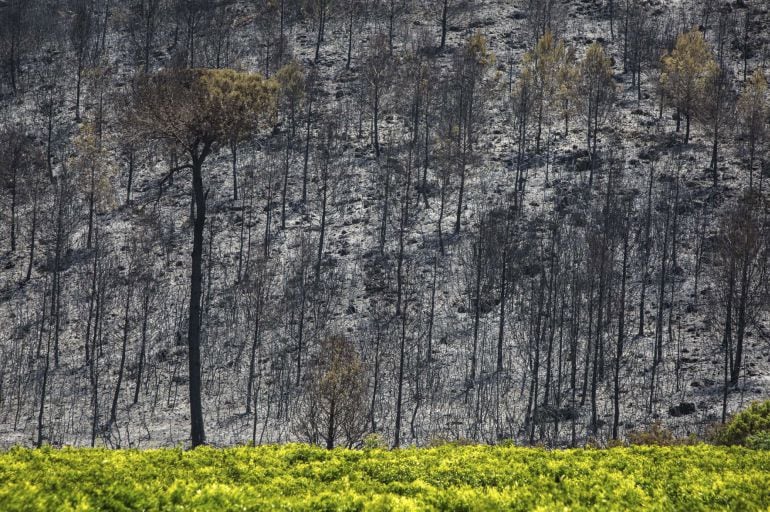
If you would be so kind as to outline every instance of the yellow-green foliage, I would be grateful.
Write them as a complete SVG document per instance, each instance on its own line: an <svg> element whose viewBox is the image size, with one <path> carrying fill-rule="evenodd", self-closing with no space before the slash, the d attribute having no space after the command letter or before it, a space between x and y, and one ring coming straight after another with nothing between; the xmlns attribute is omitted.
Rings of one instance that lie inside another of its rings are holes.
<svg viewBox="0 0 770 512"><path fill-rule="evenodd" d="M575 67L575 54L573 49L566 45L562 39L556 39L550 31L541 37L535 47L524 55L518 89L532 89L527 94L532 94L535 102L543 108L538 107L539 115L546 115L556 113L558 107L565 109L565 102L569 103L574 93L574 83L577 78L577 71Z"/></svg>
<svg viewBox="0 0 770 512"><path fill-rule="evenodd" d="M702 96L708 79L718 72L719 68L704 38L703 33L696 29L687 32L680 34L677 38L676 45L672 52L665 54L662 58L663 67L660 78L663 89L672 104L688 116Z"/></svg>
<svg viewBox="0 0 770 512"><path fill-rule="evenodd" d="M265 79L258 74L239 72L228 69L172 69L140 77L134 90L133 107L127 114L136 139L160 138L189 149L201 143L215 144L236 143L249 133L270 123L275 114L279 85L274 79Z"/></svg>
<svg viewBox="0 0 770 512"><path fill-rule="evenodd" d="M80 127L78 135L74 139L75 156L69 160L69 168L76 171L79 189L87 202L91 193L95 208L100 211L105 211L109 208L115 206L115 196L111 180L117 173L116 167L112 162L109 152L97 135L93 123L85 122Z"/></svg>
<svg viewBox="0 0 770 512"><path fill-rule="evenodd" d="M770 435L770 400L762 402L754 402L746 409L733 416L727 424L716 433L715 437L715 441L721 444L732 445L746 445L749 438L752 438L752 443L757 443L761 446L770 446L770 443L764 444L760 442L763 439L767 440Z"/></svg>
<svg viewBox="0 0 770 512"><path fill-rule="evenodd" d="M738 125L743 136L748 142L752 157L757 145L766 140L767 132L766 120L770 112L770 105L767 99L768 85L762 70L757 69L745 84L737 103Z"/></svg>
<svg viewBox="0 0 770 512"><path fill-rule="evenodd" d="M475 32L468 40L464 50L469 57L474 60L481 69L494 65L496 58L495 54L488 48L486 37L479 32Z"/></svg>
<svg viewBox="0 0 770 512"><path fill-rule="evenodd" d="M738 447L693 446L616 448L607 450L584 449L557 451L511 447L447 446L429 449L381 450L326 450L304 445L250 448L178 450L114 451L99 449L16 449L0 454L0 510L257 510L638 510L766 510L770 503L770 458L766 453Z"/></svg>

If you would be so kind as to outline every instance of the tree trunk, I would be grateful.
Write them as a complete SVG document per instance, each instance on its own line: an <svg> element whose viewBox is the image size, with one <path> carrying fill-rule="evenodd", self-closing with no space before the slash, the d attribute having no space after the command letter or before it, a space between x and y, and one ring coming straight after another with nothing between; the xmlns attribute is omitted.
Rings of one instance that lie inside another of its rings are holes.
<svg viewBox="0 0 770 512"><path fill-rule="evenodd" d="M733 302L735 283L735 260L731 257L728 279L728 285L725 309L725 317L723 341L724 357L724 377L722 419L723 424L726 419L727 404L729 377L732 367L732 318Z"/></svg>
<svg viewBox="0 0 770 512"><path fill-rule="evenodd" d="M395 417L394 438L394 443L393 448L399 448L401 439L402 405L402 399L405 361L407 310L408 304L405 302L401 317L401 331L399 347L399 360L397 386L397 393Z"/></svg>
<svg viewBox="0 0 770 512"><path fill-rule="evenodd" d="M639 306L639 317L638 336L644 336L645 312L645 299L648 274L648 267L650 255L650 240L652 216L652 196L653 174L653 167L650 168L648 187L648 194L645 223L644 246L643 255L641 265L641 286Z"/></svg>
<svg viewBox="0 0 770 512"><path fill-rule="evenodd" d="M231 156L232 173L233 181L233 200L238 201L238 192L237 169L237 142L233 142L230 144Z"/></svg>
<svg viewBox="0 0 770 512"><path fill-rule="evenodd" d="M95 170L92 164L90 171L90 178L88 202L88 224L86 248L90 250L92 246L92 235L94 223L95 195Z"/></svg>
<svg viewBox="0 0 770 512"><path fill-rule="evenodd" d="M719 129L721 122L721 120L717 118L714 125L714 133L712 147L711 163L712 173L713 186L716 187L718 183L718 167Z"/></svg>
<svg viewBox="0 0 770 512"><path fill-rule="evenodd" d="M597 414L597 398L598 376L600 365L600 349L603 345L603 317L604 309L606 281L605 271L606 261L606 240L603 240L600 258L601 262L599 272L599 287L598 306L596 328L596 340L594 344L594 348L591 377L591 431L596 435L598 431Z"/></svg>
<svg viewBox="0 0 770 512"><path fill-rule="evenodd" d="M96 249L94 252L93 257L92 274L91 287L89 295L89 303L87 320L86 325L86 331L84 343L84 361L87 366L90 362L91 358L90 347L92 321L94 317L94 313L96 300L99 252L98 243Z"/></svg>
<svg viewBox="0 0 770 512"><path fill-rule="evenodd" d="M284 159L284 167L282 188L281 195L281 229L285 231L286 225L286 209L288 185L288 179L290 167L290 159L291 141L289 133L287 131L286 138L286 145Z"/></svg>
<svg viewBox="0 0 770 512"><path fill-rule="evenodd" d="M322 178L321 216L319 238L315 271L315 285L317 290L319 284L323 254L326 230L327 205L328 189L328 155L323 163Z"/></svg>
<svg viewBox="0 0 770 512"><path fill-rule="evenodd" d="M580 406L584 406L587 397L588 385L588 379L592 350L594 310L594 279L591 274L589 277L590 282L588 298L588 330L586 338L585 361L583 372L583 377Z"/></svg>
<svg viewBox="0 0 770 512"><path fill-rule="evenodd" d="M128 289L126 295L126 299L124 313L124 321L122 341L121 353L116 386L111 408L109 422L110 426L116 423L117 410L125 366L126 354L129 329L130 305L133 288L133 283L130 281L131 277L129 277Z"/></svg>
<svg viewBox="0 0 770 512"><path fill-rule="evenodd" d="M325 20L326 0L321 0L320 5L320 10L318 23L317 36L316 40L314 62L317 63L319 59L320 51L320 47L323 40Z"/></svg>
<svg viewBox="0 0 770 512"><path fill-rule="evenodd" d="M381 254L384 254L384 250L387 236L387 227L389 215L391 179L391 168L389 163L386 163L385 168L385 182L382 212L382 216L380 228L380 232L379 249Z"/></svg>
<svg viewBox="0 0 770 512"><path fill-rule="evenodd" d="M304 154L303 168L302 191L302 204L307 205L307 193L308 171L309 152L311 133L312 107L313 102L312 97L308 96L308 105L306 126L306 130Z"/></svg>
<svg viewBox="0 0 770 512"><path fill-rule="evenodd" d="M280 3L279 30L279 37L278 60L278 64L279 66L283 65L283 61L285 42L285 0L281 0Z"/></svg>
<svg viewBox="0 0 770 512"><path fill-rule="evenodd" d="M648 412L652 412L654 407L655 387L655 383L658 367L663 360L663 346L662 342L663 338L663 316L667 263L669 240L669 228L671 208L666 209L666 216L664 234L664 241L662 249L661 267L660 274L660 284L658 298L658 305L656 317L656 338L654 343L652 367L651 372L650 398Z"/></svg>
<svg viewBox="0 0 770 512"><path fill-rule="evenodd" d="M334 397L332 397L330 402L328 423L327 428L326 443L326 447L329 451L334 448L335 433L336 427L336 401Z"/></svg>
<svg viewBox="0 0 770 512"><path fill-rule="evenodd" d="M737 384L740 374L743 357L743 352L746 322L746 313L749 290L749 277L748 275L750 263L750 255L745 254L741 266L740 295L738 306L738 311L736 341L735 354L733 361L733 365L730 372L730 381L733 385Z"/></svg>
<svg viewBox="0 0 770 512"><path fill-rule="evenodd" d="M469 386L473 386L476 378L478 343L478 335L480 320L481 285L482 263L482 251L483 219L479 228L479 239L476 245L476 272L475 281L474 304L473 344L472 348L470 376Z"/></svg>
<svg viewBox="0 0 770 512"><path fill-rule="evenodd" d="M52 282L51 317L54 321L54 344L53 348L54 356L54 367L58 369L59 363L59 343L60 313L61 304L60 295L61 275L60 268L64 242L63 210L63 203L61 177L57 182L57 191L56 206L57 210L56 219L56 235L54 255L54 264Z"/></svg>
<svg viewBox="0 0 770 512"><path fill-rule="evenodd" d="M465 184L465 176L466 172L465 157L463 157L461 165L460 180L458 194L458 202L454 229L454 233L458 234L460 230L463 205L463 200Z"/></svg>
<svg viewBox="0 0 770 512"><path fill-rule="evenodd" d="M379 133L378 127L379 123L379 86L375 84L374 96L372 105L373 113L373 143L376 157L378 160L380 156Z"/></svg>
<svg viewBox="0 0 770 512"><path fill-rule="evenodd" d="M439 49L442 50L445 48L446 40L447 28L448 8L448 4L449 0L443 0L442 6L441 23L441 36Z"/></svg>
<svg viewBox="0 0 770 512"><path fill-rule="evenodd" d="M98 378L98 370L97 365L98 361L96 352L97 336L100 323L100 307L99 292L97 292L96 311L96 318L94 324L94 334L93 343L87 339L86 344L92 343L93 351L88 365L89 371L89 379L91 395L91 404L92 408L91 415L91 433L90 446L94 448L98 430L99 413Z"/></svg>
<svg viewBox="0 0 770 512"><path fill-rule="evenodd" d="M261 277L260 281L257 285L257 303L255 307L255 319L249 365L249 371L247 383L246 404L246 413L247 415L251 413L252 398L255 372L256 366L256 356L260 341L260 326L262 302Z"/></svg>
<svg viewBox="0 0 770 512"><path fill-rule="evenodd" d="M348 42L347 49L346 66L346 70L350 70L352 50L353 31L354 9L350 8L348 24Z"/></svg>
<svg viewBox="0 0 770 512"><path fill-rule="evenodd" d="M409 213L411 185L412 157L413 145L409 150L405 188L402 197L402 205L399 232L399 250L397 260L397 299L395 312L396 316L400 315L401 309L403 282L403 267L405 248L404 243L404 239L409 217Z"/></svg>
<svg viewBox="0 0 770 512"><path fill-rule="evenodd" d="M76 74L76 95L75 116L75 120L77 124L81 121L80 112L81 85L82 80L83 62L82 63L83 58L82 55L78 57L78 66ZM79 53L81 53L85 50L80 50Z"/></svg>
<svg viewBox="0 0 770 512"><path fill-rule="evenodd" d="M41 396L37 422L37 434L36 447L39 448L43 445L43 429L44 425L43 422L45 407L47 388L49 376L50 362L50 332L49 334L46 345L45 361L43 371L43 381L41 387Z"/></svg>
<svg viewBox="0 0 770 512"><path fill-rule="evenodd" d="M196 208L193 225L193 246L191 256L191 272L188 329L190 418L191 424L191 444L193 448L205 443L205 436L202 407L201 392L201 373L200 350L202 270L204 233L206 214L206 203L207 193L204 189L202 174L202 165L210 147L206 146L201 153L192 155L193 193Z"/></svg>
<svg viewBox="0 0 770 512"><path fill-rule="evenodd" d="M504 339L505 317L506 294L507 276L507 249L504 248L502 258L502 263L500 291L499 329L498 330L497 357L497 363L496 367L498 373L503 371L503 355Z"/></svg>
<svg viewBox="0 0 770 512"><path fill-rule="evenodd" d="M625 223L622 267L621 280L621 285L619 311L618 328L614 374L613 415L612 437L614 441L618 439L618 433L620 413L620 384L619 379L624 347L625 329L626 280L627 272L628 249L629 243L628 223Z"/></svg>
<svg viewBox="0 0 770 512"><path fill-rule="evenodd" d="M427 355L428 367L430 368L433 357L432 348L433 335L435 312L436 281L437 275L437 262L438 258L434 254L433 263L432 282L428 324L427 343Z"/></svg>
<svg viewBox="0 0 770 512"><path fill-rule="evenodd" d="M131 204L131 199L132 187L134 167L134 152L133 148L130 148L128 156L128 175L127 179L126 200L126 204Z"/></svg>
<svg viewBox="0 0 770 512"><path fill-rule="evenodd" d="M437 221L437 231L439 242L439 247L442 257L445 253L442 225L445 207L446 199L446 190L448 186L446 177L441 177L440 195L440 199L438 216Z"/></svg>
<svg viewBox="0 0 770 512"><path fill-rule="evenodd" d="M297 366L296 385L298 388L301 382L302 364L303 337L304 335L304 323L306 304L306 289L304 272L303 268L303 274L300 285L301 289L300 308L299 313L298 330Z"/></svg>
<svg viewBox="0 0 770 512"><path fill-rule="evenodd" d="M146 355L147 336L150 311L150 294L147 290L145 292L142 305L142 317L141 340L139 355L139 359L137 365L137 374L135 384L135 388L133 400L133 404L138 404Z"/></svg>
<svg viewBox="0 0 770 512"><path fill-rule="evenodd" d="M29 260L25 277L24 282L28 282L30 280L31 276L34 259L37 228L38 198L39 193L38 184L34 182L32 195L33 196L31 227L29 249Z"/></svg>
<svg viewBox="0 0 770 512"><path fill-rule="evenodd" d="M13 167L10 186L11 200L11 212L10 216L11 218L10 235L11 253L15 253L16 249L16 214L17 192L17 172L16 165L12 164Z"/></svg>
<svg viewBox="0 0 770 512"><path fill-rule="evenodd" d="M377 324L377 330L374 349L374 361L372 391L370 406L370 417L371 431L376 433L377 429L375 413L376 402L379 395L380 371L380 345L381 337L380 326Z"/></svg>

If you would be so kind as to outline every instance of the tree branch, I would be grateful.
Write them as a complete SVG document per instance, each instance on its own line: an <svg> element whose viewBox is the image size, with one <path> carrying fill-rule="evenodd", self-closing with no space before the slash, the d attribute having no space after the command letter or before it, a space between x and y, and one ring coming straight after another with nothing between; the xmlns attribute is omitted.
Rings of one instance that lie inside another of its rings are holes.
<svg viewBox="0 0 770 512"><path fill-rule="evenodd" d="M158 185L159 187L159 193L158 200L162 195L163 191L163 187L166 182L171 179L176 172L187 169L192 169L192 164L184 164L171 169L170 169L168 173L160 180Z"/></svg>

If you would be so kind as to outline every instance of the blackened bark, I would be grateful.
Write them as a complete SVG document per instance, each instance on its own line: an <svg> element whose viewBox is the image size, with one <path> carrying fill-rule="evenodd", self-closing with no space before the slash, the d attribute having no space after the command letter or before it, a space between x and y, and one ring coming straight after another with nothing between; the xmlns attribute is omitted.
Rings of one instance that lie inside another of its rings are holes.
<svg viewBox="0 0 770 512"><path fill-rule="evenodd" d="M202 165L210 150L210 144L204 144L200 151L194 151L192 155L193 197L195 204L195 212L193 222L193 246L191 256L191 269L188 329L190 419L191 423L191 444L193 448L205 444L205 434L203 418L201 394L201 372L200 349L202 272L204 233L206 214L206 201L208 192L204 190L202 175Z"/></svg>

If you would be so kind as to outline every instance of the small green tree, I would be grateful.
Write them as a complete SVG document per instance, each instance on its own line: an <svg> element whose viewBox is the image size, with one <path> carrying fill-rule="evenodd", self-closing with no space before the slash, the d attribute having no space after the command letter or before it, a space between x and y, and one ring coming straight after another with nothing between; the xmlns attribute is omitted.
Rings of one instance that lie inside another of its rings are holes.
<svg viewBox="0 0 770 512"><path fill-rule="evenodd" d="M286 229L286 211L288 184L290 167L290 154L293 148L296 136L297 118L297 112L305 95L306 82L303 68L297 60L293 59L275 74L275 78L280 87L279 94L279 109L283 122L289 124L285 132L285 150L283 168L281 211L281 228Z"/></svg>
<svg viewBox="0 0 770 512"><path fill-rule="evenodd" d="M294 138L296 130L296 112L305 93L305 75L302 66L297 60L293 59L282 68L275 74L275 78L280 87L280 107L284 116L288 118L291 137Z"/></svg>
<svg viewBox="0 0 770 512"><path fill-rule="evenodd" d="M731 205L723 213L718 225L719 229L717 239L716 264L714 269L720 286L717 291L721 298L723 317L723 337L725 392L728 384L733 385L737 384L744 366L745 351L751 348L746 339L751 322L762 306L761 300L765 274L768 236L767 223L762 219L767 207L765 199L757 191L746 191ZM723 394L723 415L726 411L727 395Z"/></svg>
<svg viewBox="0 0 770 512"><path fill-rule="evenodd" d="M686 118L685 144L689 144L691 118L699 102L703 99L707 83L719 69L711 51L707 45L702 32L697 29L678 35L675 47L670 53L666 53L662 58L663 67L660 79L664 96L667 100L677 111L677 132L679 128L681 115Z"/></svg>
<svg viewBox="0 0 770 512"><path fill-rule="evenodd" d="M720 136L723 131L727 131L730 123L733 119L732 112L734 112L735 101L728 74L726 69L715 66L709 72L704 84L703 94L696 110L697 118L706 132L712 138L711 164L713 187L718 184L718 165Z"/></svg>
<svg viewBox="0 0 770 512"><path fill-rule="evenodd" d="M114 205L115 197L111 181L116 174L116 170L112 162L111 156L96 134L94 123L86 122L81 125L80 130L74 141L76 155L70 162L70 168L77 171L78 181L78 188L88 206L88 225L86 246L89 250L92 246L95 213L103 211Z"/></svg>
<svg viewBox="0 0 770 512"><path fill-rule="evenodd" d="M202 84L207 94L211 109L215 112L213 121L219 124L213 130L221 130L219 143L228 145L231 153L233 184L233 199L238 200L237 159L237 151L239 143L255 130L264 119L272 118L275 108L277 83L272 80L264 80L258 75L249 75L229 69L209 70L202 75ZM265 113L269 113L269 117L264 117Z"/></svg>
<svg viewBox="0 0 770 512"><path fill-rule="evenodd" d="M309 16L317 23L316 39L314 61L317 63L319 59L321 45L325 38L325 32L328 19L336 5L335 0L304 0L304 9Z"/></svg>
<svg viewBox="0 0 770 512"><path fill-rule="evenodd" d="M533 104L537 117L536 152L540 151L543 124L550 126L553 115L561 110L562 100L566 90L564 86L566 78L571 76L570 68L574 67L575 57L574 50L566 45L563 40L555 38L549 30L539 40L535 47L524 55L522 66L522 79L526 78L531 84Z"/></svg>
<svg viewBox="0 0 770 512"><path fill-rule="evenodd" d="M395 61L393 55L388 46L386 34L380 33L374 37L364 60L362 77L370 102L372 117L372 143L376 156L379 160L380 154L379 121L382 107L392 85L393 73Z"/></svg>
<svg viewBox="0 0 770 512"><path fill-rule="evenodd" d="M3 209L7 207L9 211L3 212L10 231L10 253L16 252L18 233L18 208L26 188L31 185L29 177L36 175L34 171L39 164L40 153L35 146L32 138L27 136L25 126L20 124L10 125L0 128L0 193L4 196L2 201Z"/></svg>
<svg viewBox="0 0 770 512"><path fill-rule="evenodd" d="M458 117L457 143L459 155L459 171L458 198L454 230L455 234L460 231L467 167L474 155L474 146L477 137L476 128L481 125L482 117L484 113L483 102L486 96L484 88L484 80L488 70L494 67L496 57L489 47L485 36L478 31L470 36L463 47L457 52L453 67L453 76L456 106Z"/></svg>
<svg viewBox="0 0 770 512"><path fill-rule="evenodd" d="M746 83L738 101L738 123L740 135L748 150L749 187L753 189L753 169L757 153L761 151L766 142L768 129L767 120L770 113L770 106L767 99L768 84L762 71L757 69Z"/></svg>
<svg viewBox="0 0 770 512"><path fill-rule="evenodd" d="M586 122L587 150L589 151L591 164L590 168L589 187L592 183L595 168L598 134L601 124L614 103L616 94L611 61L600 44L594 42L588 49L585 56L579 65L578 78L576 90L581 113Z"/></svg>

